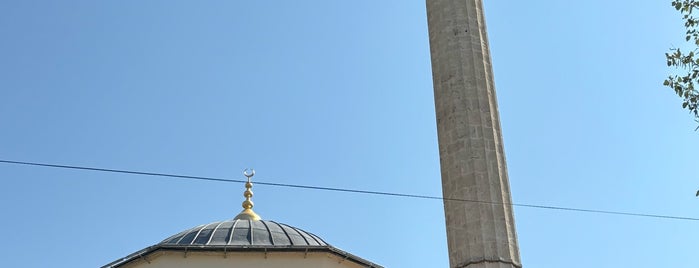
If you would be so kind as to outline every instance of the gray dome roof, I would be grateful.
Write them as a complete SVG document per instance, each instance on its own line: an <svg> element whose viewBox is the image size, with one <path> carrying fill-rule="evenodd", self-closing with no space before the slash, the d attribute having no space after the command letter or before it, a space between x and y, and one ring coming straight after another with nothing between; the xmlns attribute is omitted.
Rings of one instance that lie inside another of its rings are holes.
<svg viewBox="0 0 699 268"><path fill-rule="evenodd" d="M231 245L246 246L268 246L273 247L277 246L281 247L298 246L329 246L325 241L313 234L291 226L272 221L262 220L246 220L232 219L227 221L214 222L189 229L179 233L164 240L157 245L166 246L174 245L221 246Z"/></svg>
<svg viewBox="0 0 699 268"><path fill-rule="evenodd" d="M162 250L188 251L214 251L227 252L242 251L265 252L265 257L267 251L280 252L324 252L336 255L345 260L349 260L358 264L362 267L374 267L379 268L383 267L354 255L336 248L328 244L316 235L288 225L272 221L262 220L232 219L202 225L186 230L168 238L157 244L133 253L123 258L114 261L101 268L113 268L122 267L133 261L140 259L149 260L144 258L157 251Z"/></svg>

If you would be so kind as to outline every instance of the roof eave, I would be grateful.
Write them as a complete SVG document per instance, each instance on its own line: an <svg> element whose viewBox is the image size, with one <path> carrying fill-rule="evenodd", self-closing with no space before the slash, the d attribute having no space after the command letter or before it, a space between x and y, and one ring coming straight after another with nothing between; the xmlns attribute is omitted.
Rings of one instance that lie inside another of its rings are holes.
<svg viewBox="0 0 699 268"><path fill-rule="evenodd" d="M154 245L135 252L123 258L114 261L101 268L118 268L137 259L145 257L158 250L189 251L204 251L237 252L328 252L339 256L345 259L370 268L383 268L383 266L374 263L352 254L336 248L332 246L268 246L240 245Z"/></svg>

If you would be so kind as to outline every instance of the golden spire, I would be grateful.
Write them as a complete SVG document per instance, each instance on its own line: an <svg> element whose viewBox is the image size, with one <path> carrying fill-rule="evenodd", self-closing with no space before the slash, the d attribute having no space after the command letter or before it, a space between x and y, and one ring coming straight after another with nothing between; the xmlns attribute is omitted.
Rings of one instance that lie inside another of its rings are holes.
<svg viewBox="0 0 699 268"><path fill-rule="evenodd" d="M233 219L237 220L261 220L260 216L255 213L252 209L254 204L251 200L253 193L251 189L253 185L251 182L251 178L255 175L254 169L245 169L243 172L244 176L247 177L247 181L245 184L246 191L245 189L243 196L246 198L242 203L243 210Z"/></svg>

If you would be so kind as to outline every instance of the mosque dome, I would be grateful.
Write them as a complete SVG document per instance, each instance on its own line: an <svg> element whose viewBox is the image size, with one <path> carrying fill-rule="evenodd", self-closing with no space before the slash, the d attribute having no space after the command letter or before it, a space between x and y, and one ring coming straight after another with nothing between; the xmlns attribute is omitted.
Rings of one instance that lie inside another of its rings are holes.
<svg viewBox="0 0 699 268"><path fill-rule="evenodd" d="M162 241L159 245L166 246L249 246L280 247L288 247L299 246L303 247L314 246L328 246L328 244L318 236L295 227L273 221L263 220L252 220L232 219L230 220L214 222L198 226L184 231L170 237Z"/></svg>
<svg viewBox="0 0 699 268"><path fill-rule="evenodd" d="M254 170L246 171L242 173L248 178L243 195L245 199L242 204L243 210L234 218L230 220L214 222L194 227L181 232L170 237L157 244L163 246L248 246L271 247L288 247L329 246L326 242L317 236L301 229L273 221L264 220L252 210L254 204L251 199L253 195L252 186L250 179L254 174Z"/></svg>

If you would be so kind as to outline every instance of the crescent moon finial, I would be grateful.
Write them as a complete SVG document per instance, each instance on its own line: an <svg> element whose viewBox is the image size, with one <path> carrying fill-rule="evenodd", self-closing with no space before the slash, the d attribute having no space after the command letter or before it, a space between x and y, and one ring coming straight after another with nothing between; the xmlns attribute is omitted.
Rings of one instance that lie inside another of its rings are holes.
<svg viewBox="0 0 699 268"><path fill-rule="evenodd" d="M250 180L255 174L255 170L251 168L247 168L243 171L243 175L250 181Z"/></svg>
<svg viewBox="0 0 699 268"><path fill-rule="evenodd" d="M255 175L255 170L251 168L248 168L243 171L243 175L247 178L247 182L245 184L246 189L243 194L245 198L242 204L243 210L233 219L240 220L261 220L260 216L255 213L252 209L254 205L251 199L253 195L252 188L253 184L250 179Z"/></svg>

